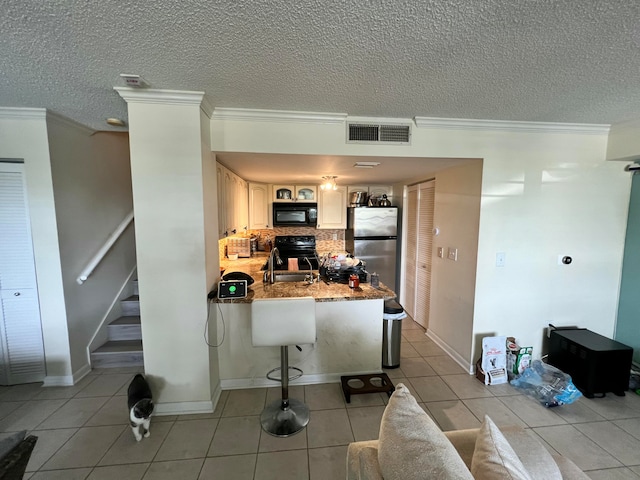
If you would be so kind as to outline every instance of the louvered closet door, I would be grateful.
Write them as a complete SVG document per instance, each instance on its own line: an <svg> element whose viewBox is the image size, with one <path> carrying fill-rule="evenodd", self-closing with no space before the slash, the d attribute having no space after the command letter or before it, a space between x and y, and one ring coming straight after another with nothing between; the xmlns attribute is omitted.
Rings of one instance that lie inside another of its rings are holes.
<svg viewBox="0 0 640 480"><path fill-rule="evenodd" d="M433 225L435 194L435 182L428 182L419 185L417 250L416 273L416 315L413 319L425 328L428 328L430 307L431 278L433 235Z"/></svg>
<svg viewBox="0 0 640 480"><path fill-rule="evenodd" d="M1 364L0 371L0 384L8 385L43 381L45 374L45 367L41 325L37 295L35 271L31 236L25 192L23 165L0 163L0 326Z"/></svg>
<svg viewBox="0 0 640 480"><path fill-rule="evenodd" d="M417 186L408 187L407 194L407 202L406 206L407 212L406 236L407 240L404 258L405 284L404 304L403 306L408 315L415 319L416 293L416 274L418 218L417 214L418 202L418 190Z"/></svg>

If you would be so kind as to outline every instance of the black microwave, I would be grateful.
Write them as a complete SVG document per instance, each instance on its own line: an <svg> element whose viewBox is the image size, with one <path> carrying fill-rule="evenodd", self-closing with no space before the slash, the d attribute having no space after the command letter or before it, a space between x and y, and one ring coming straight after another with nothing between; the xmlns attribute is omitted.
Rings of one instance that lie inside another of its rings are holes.
<svg viewBox="0 0 640 480"><path fill-rule="evenodd" d="M305 203L301 202L283 203L279 203L273 202L273 226L310 226L315 227L317 223L317 203Z"/></svg>

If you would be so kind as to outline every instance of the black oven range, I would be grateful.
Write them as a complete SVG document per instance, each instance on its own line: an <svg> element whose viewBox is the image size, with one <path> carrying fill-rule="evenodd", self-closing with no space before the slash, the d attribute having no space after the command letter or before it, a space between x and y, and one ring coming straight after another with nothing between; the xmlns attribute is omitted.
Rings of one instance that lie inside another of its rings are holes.
<svg viewBox="0 0 640 480"><path fill-rule="evenodd" d="M316 238L312 235L283 235L275 237L274 247L278 249L278 253L282 261L281 265L274 261L274 270L288 270L289 259L297 259L297 266L298 270L309 270L311 265L311 270L318 270L319 266L319 262L316 250ZM268 269L268 261L263 265L262 270Z"/></svg>

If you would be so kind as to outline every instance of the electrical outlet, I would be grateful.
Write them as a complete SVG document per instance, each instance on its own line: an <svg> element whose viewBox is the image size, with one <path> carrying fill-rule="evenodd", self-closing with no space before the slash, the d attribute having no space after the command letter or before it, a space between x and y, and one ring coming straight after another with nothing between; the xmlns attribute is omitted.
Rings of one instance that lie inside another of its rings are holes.
<svg viewBox="0 0 640 480"><path fill-rule="evenodd" d="M455 261L457 261L457 255L458 253L457 248L453 248L449 247L448 250L448 259Z"/></svg>
<svg viewBox="0 0 640 480"><path fill-rule="evenodd" d="M444 251L443 247L437 247L437 256L440 258L444 258Z"/></svg>
<svg viewBox="0 0 640 480"><path fill-rule="evenodd" d="M506 253L504 252L499 252L497 253L496 254L496 267L504 267L506 263Z"/></svg>
<svg viewBox="0 0 640 480"><path fill-rule="evenodd" d="M333 233L332 238L334 241L337 240L338 240L338 236L337 233Z"/></svg>

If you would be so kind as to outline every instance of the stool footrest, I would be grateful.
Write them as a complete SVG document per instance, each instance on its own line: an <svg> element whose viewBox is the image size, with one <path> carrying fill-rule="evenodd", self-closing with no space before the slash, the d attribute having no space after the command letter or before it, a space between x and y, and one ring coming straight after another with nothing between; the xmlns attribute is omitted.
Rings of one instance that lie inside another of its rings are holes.
<svg viewBox="0 0 640 480"><path fill-rule="evenodd" d="M281 367L276 367L268 372L265 377L271 380L280 382L282 381L282 377L275 377L271 375L273 373L281 370ZM300 369L296 367L289 366L288 368L289 370L293 370L299 372L299 373L293 376L287 378L291 381L299 378L303 375L303 371Z"/></svg>

